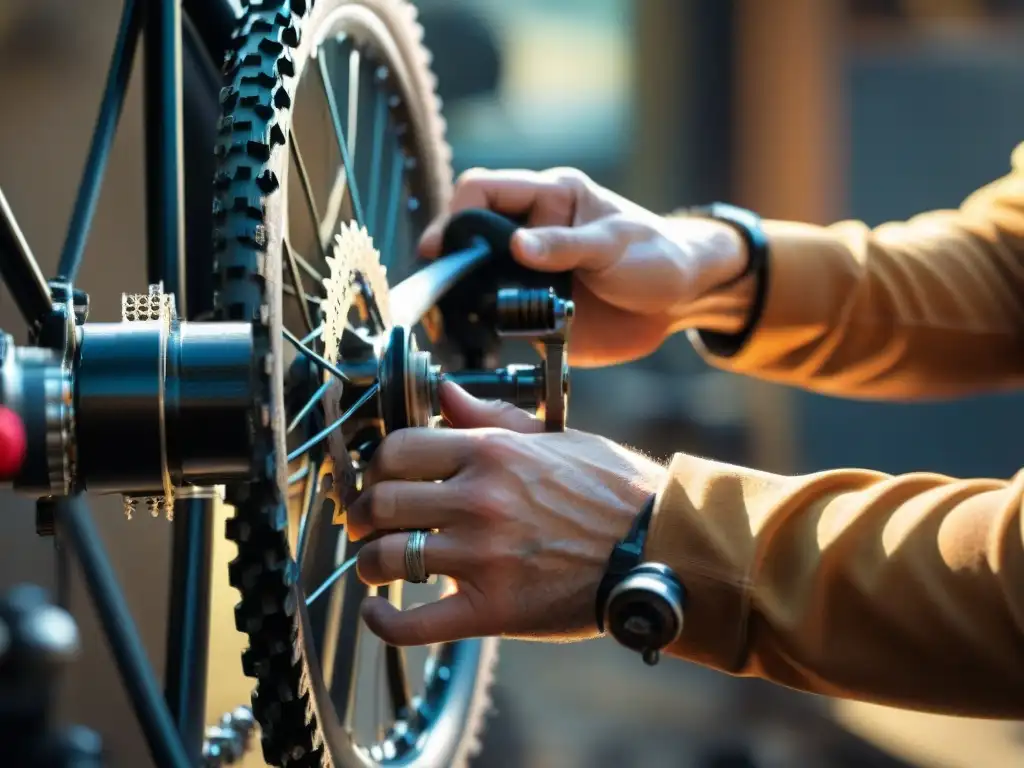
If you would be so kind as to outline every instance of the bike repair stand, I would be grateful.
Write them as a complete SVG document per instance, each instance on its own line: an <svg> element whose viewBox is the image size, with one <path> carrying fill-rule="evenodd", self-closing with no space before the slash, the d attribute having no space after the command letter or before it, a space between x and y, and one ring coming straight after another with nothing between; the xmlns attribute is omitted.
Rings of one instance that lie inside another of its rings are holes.
<svg viewBox="0 0 1024 768"><path fill-rule="evenodd" d="M79 647L78 631L73 619L66 611L50 603L44 590L31 584L12 588L0 601L0 741L3 764L23 768L102 768L102 743L98 734L81 726L58 728L53 724L57 687L64 668L77 654Z"/></svg>

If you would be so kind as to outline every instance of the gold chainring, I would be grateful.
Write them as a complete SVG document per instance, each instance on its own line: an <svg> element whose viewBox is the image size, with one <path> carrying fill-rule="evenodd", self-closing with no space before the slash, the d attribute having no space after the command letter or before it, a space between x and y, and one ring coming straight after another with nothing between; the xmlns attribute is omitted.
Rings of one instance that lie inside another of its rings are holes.
<svg viewBox="0 0 1024 768"><path fill-rule="evenodd" d="M385 268L381 265L380 256L367 230L352 223L341 224L327 262L330 273L324 280L325 296L322 305L324 316L324 357L336 365L340 360L341 342L346 329L354 330L349 319L354 306L358 309L362 324L370 323L370 311L364 300L364 287L368 289L385 328L391 327L390 297ZM344 523L345 506L343 501L359 479L342 430L337 428L328 438L328 459L321 468L319 482L326 498L333 504L332 520L336 526ZM323 398L323 405L326 423L331 424L340 419L343 382L329 373L330 384Z"/></svg>

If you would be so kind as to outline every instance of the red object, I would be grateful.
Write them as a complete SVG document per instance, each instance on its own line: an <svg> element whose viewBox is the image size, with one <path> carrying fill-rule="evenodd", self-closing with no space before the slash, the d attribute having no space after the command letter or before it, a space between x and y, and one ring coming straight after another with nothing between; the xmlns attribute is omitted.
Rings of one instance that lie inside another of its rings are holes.
<svg viewBox="0 0 1024 768"><path fill-rule="evenodd" d="M25 427L19 415L7 407L0 406L0 480L12 480L17 474L21 467L25 457L27 448L27 441Z"/></svg>

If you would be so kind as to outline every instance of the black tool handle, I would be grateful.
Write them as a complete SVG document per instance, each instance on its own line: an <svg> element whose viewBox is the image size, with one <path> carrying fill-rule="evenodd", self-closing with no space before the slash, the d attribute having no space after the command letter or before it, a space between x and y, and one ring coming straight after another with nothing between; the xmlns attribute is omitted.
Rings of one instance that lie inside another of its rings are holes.
<svg viewBox="0 0 1024 768"><path fill-rule="evenodd" d="M450 220L442 237L442 257L457 254L486 242L489 252L488 258L484 259L437 303L450 351L461 356L461 367L493 367L501 344L494 316L497 291L502 288L554 289L559 298L571 299L572 289L572 272L542 272L525 267L515 260L511 251L511 238L523 225L523 219L517 220L483 209L469 209L454 215Z"/></svg>

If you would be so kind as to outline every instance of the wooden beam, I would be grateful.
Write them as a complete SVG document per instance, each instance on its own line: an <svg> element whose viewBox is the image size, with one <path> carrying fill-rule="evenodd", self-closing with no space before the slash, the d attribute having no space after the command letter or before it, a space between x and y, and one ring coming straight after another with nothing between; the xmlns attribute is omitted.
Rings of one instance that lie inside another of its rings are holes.
<svg viewBox="0 0 1024 768"><path fill-rule="evenodd" d="M842 211L845 139L843 54L844 6L837 0L737 0L735 89L735 201L768 217L826 223L838 217ZM751 381L748 387L749 417L753 427L753 455L759 468L783 473L798 469L797 426L792 393L784 388Z"/></svg>

